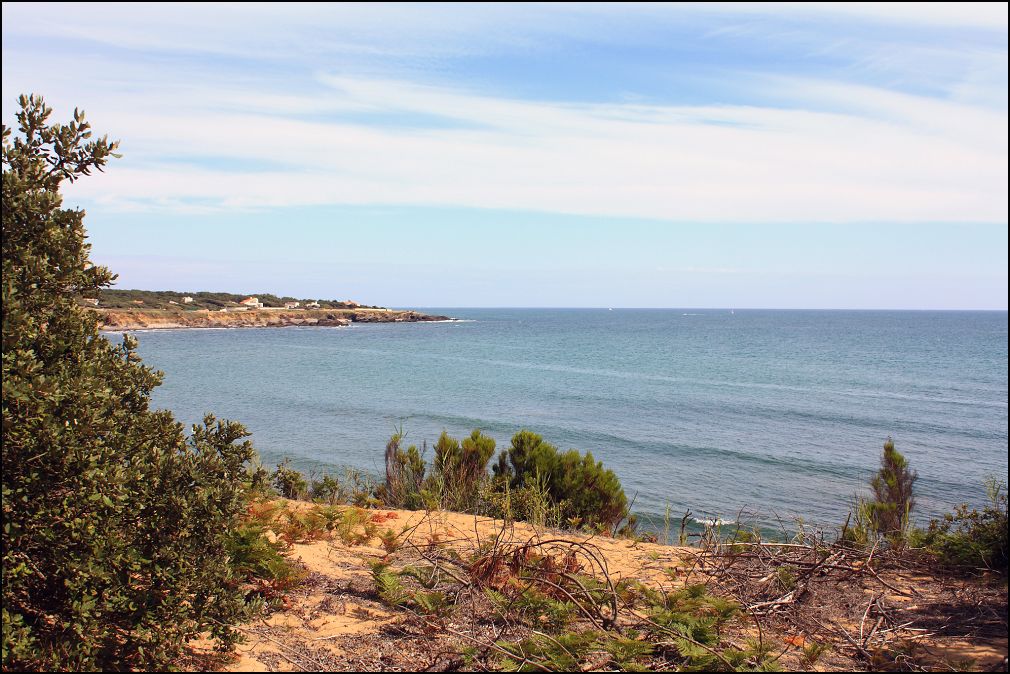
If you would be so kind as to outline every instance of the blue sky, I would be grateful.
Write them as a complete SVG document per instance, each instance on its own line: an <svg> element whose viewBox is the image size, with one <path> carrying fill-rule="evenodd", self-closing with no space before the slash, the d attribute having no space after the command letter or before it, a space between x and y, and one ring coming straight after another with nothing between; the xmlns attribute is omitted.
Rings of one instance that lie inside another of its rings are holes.
<svg viewBox="0 0 1010 674"><path fill-rule="evenodd" d="M619 306L878 308L1007 308L1007 5L1003 4L913 5L882 3L646 5L53 5L3 4L3 120L11 123L18 93L40 92L65 120L78 105L97 129L122 140L123 160L66 190L67 201L86 208L94 259L120 273L119 287L225 290L342 298L394 306Z"/></svg>

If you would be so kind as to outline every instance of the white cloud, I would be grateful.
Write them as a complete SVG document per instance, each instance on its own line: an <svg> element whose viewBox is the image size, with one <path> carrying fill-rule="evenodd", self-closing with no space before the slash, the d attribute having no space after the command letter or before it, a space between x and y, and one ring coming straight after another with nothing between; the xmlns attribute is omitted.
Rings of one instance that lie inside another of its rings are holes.
<svg viewBox="0 0 1010 674"><path fill-rule="evenodd" d="M726 25L722 30L770 31L781 39L787 35L773 24L782 19L835 24L840 21L911 26L997 30L1007 28L1007 3L967 2L935 3L878 2L874 3L536 3L517 7L496 3L411 4L405 3L141 3L126 8L120 3L4 3L4 26L11 33L60 40L72 39L143 51L214 54L269 59L325 58L340 54L428 57L485 54L517 49L550 51L559 37L604 43L629 39L662 39L657 29L714 17ZM790 30L797 37L804 31Z"/></svg>
<svg viewBox="0 0 1010 674"><path fill-rule="evenodd" d="M323 77L332 90L321 96L331 110L394 110L457 119L465 126L433 129L386 128L342 121L312 121L262 113L274 103L248 105L254 112L201 112L201 103L190 102L169 113L170 101L149 100L140 111L127 98L107 100L89 115L105 128L116 129L128 158L105 176L74 185L72 196L134 207L147 202L157 209L174 203L249 208L331 204L414 204L526 209L568 213L711 221L1005 221L1007 217L1007 115L968 106L870 89L802 81L780 82L783 91L802 90L813 100L848 101L849 112L834 113L746 106L712 107L550 104L508 100L399 82ZM230 157L236 168L201 168L199 157ZM289 108L311 108L318 100L290 98ZM158 162L167 156L195 158L192 165ZM252 172L239 169L249 161L276 168Z"/></svg>
<svg viewBox="0 0 1010 674"><path fill-rule="evenodd" d="M779 17L855 19L870 22L887 22L906 26L918 24L932 26L990 29L1008 26L1008 12L1006 3L986 2L779 2L716 2L712 3L693 3L690 8L695 11L717 13L726 15Z"/></svg>
<svg viewBox="0 0 1010 674"><path fill-rule="evenodd" d="M248 6L244 8L148 5L124 13L118 6L47 7L38 12L4 4L4 108L26 83L64 109L83 103L96 127L122 139L125 157L104 176L73 185L69 194L109 208L209 212L219 209L338 204L408 204L515 209L688 221L954 221L1007 222L1007 134L1005 51L978 50L978 78L957 78L949 96L924 96L825 78L729 73L730 85L750 96L751 105L664 105L539 102L386 76L351 74L330 65L334 53L365 52L429 57L519 47L549 49L550 33L605 36L607 27L632 15L666 21L689 15L857 17L861 20L988 28L1006 26L1006 5L904 7L886 4L756 5L727 3L714 6L567 7L538 5L519 12L499 7ZM86 49L69 65L64 54L8 47L8 37L91 40L135 50L144 57L133 61ZM228 60L208 61L202 55L212 52L266 64L283 62L317 75L290 83L281 74L243 62L237 77ZM408 127L380 123L383 115L419 120L439 118L446 124ZM911 67L893 52L870 54L885 70ZM988 85L1002 76L1002 107ZM950 53L940 48L928 58L941 62Z"/></svg>

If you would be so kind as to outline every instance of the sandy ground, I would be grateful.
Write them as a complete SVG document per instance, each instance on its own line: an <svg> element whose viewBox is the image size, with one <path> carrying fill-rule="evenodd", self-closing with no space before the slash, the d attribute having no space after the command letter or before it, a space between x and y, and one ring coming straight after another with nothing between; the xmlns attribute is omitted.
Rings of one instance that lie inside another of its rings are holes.
<svg viewBox="0 0 1010 674"><path fill-rule="evenodd" d="M231 656L209 657L204 644L196 644L193 661L184 667L228 671L310 671L402 669L405 661L414 669L443 668L456 654L433 635L407 635L398 626L404 614L381 603L375 593L370 563L388 558L377 537L364 545L348 546L335 539L292 546L291 558L303 564L309 575L286 599L285 606L260 620L242 627L246 639ZM468 551L500 534L512 541L560 539L589 543L602 553L611 579L634 578L653 585L670 587L672 578L683 578L691 565L691 549L600 537L578 536L536 529L520 522L505 530L501 521L454 513L430 513L394 510L367 511L379 523L379 529L408 530L403 539L419 547L433 543ZM964 638L957 638L957 633L939 643L924 644L935 659L937 670L949 670L950 663L974 661L971 670L984 671L999 667L1007 654L1007 638L974 638L966 630ZM888 579L897 588L938 588L904 594L884 590L883 598L915 615L932 609L940 614L959 590L936 585L936 580L899 572ZM848 671L855 661L830 652L815 665L816 670ZM788 670L803 669L797 651L782 658L779 665ZM853 602L882 588L852 587ZM772 638L788 642L792 635L775 633ZM309 505L290 501L289 507L302 508Z"/></svg>
<svg viewBox="0 0 1010 674"><path fill-rule="evenodd" d="M374 637L398 617L395 611L381 603L375 595L370 563L384 559L387 554L376 538L365 545L348 546L336 539L293 545L290 556L306 568L309 576L289 597L286 607L253 624L245 626L246 642L238 646L231 662L208 660L203 665L222 671L285 671L341 669L354 669L355 653L348 646L348 637ZM657 584L670 584L666 570L683 564L683 549L627 540L585 536L562 535L552 531L540 531L524 523L517 523L506 532L506 537L516 542L559 538L590 543L603 553L610 575L615 581L626 576ZM436 541L444 546L467 550L502 533L502 522L458 513L380 510L368 512L378 515L380 529L390 528L397 532L409 528L404 540L420 546ZM196 645L198 655L204 653L205 643ZM304 507L308 505L290 501L289 507Z"/></svg>

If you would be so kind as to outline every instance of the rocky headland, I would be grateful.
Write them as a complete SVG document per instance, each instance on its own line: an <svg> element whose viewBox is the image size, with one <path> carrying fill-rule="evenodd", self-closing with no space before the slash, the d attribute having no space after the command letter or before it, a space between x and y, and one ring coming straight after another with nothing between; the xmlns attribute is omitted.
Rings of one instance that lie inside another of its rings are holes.
<svg viewBox="0 0 1010 674"><path fill-rule="evenodd" d="M335 327L361 323L426 322L453 320L449 317L424 314L409 310L369 309L266 309L240 311L99 309L92 309L98 314L102 330L120 331L158 329L272 327L309 326L322 326Z"/></svg>

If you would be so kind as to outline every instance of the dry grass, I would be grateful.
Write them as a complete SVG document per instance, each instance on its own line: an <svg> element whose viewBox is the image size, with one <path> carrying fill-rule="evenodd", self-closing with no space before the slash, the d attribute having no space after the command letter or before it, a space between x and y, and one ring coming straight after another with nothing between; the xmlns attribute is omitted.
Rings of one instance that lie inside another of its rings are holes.
<svg viewBox="0 0 1010 674"><path fill-rule="evenodd" d="M655 668L679 667L684 661L682 650L653 635L655 646L648 656L631 656L652 618L644 595L674 597L688 585L704 586L706 596L739 602L744 616L720 626L715 649L723 660L699 646L698 653L722 669L756 653L781 668L801 670L940 670L1000 667L1006 654L1006 586L952 578L885 551L840 548L815 539L797 540L787 545L709 537L699 548L681 548L602 537L569 535L528 525L444 512L345 509L349 516L315 541L305 536L291 544L291 557L304 566L309 576L274 612L243 628L247 638L228 668L237 671L409 670L496 669L507 665L550 670L567 648L578 660L578 668L617 669L627 656ZM392 573L401 593L393 603L383 599L376 582L375 567ZM285 510L301 512L300 521L315 521L309 504L290 502ZM606 635L585 645L564 642L566 634ZM181 664L192 669L222 667L200 656Z"/></svg>

